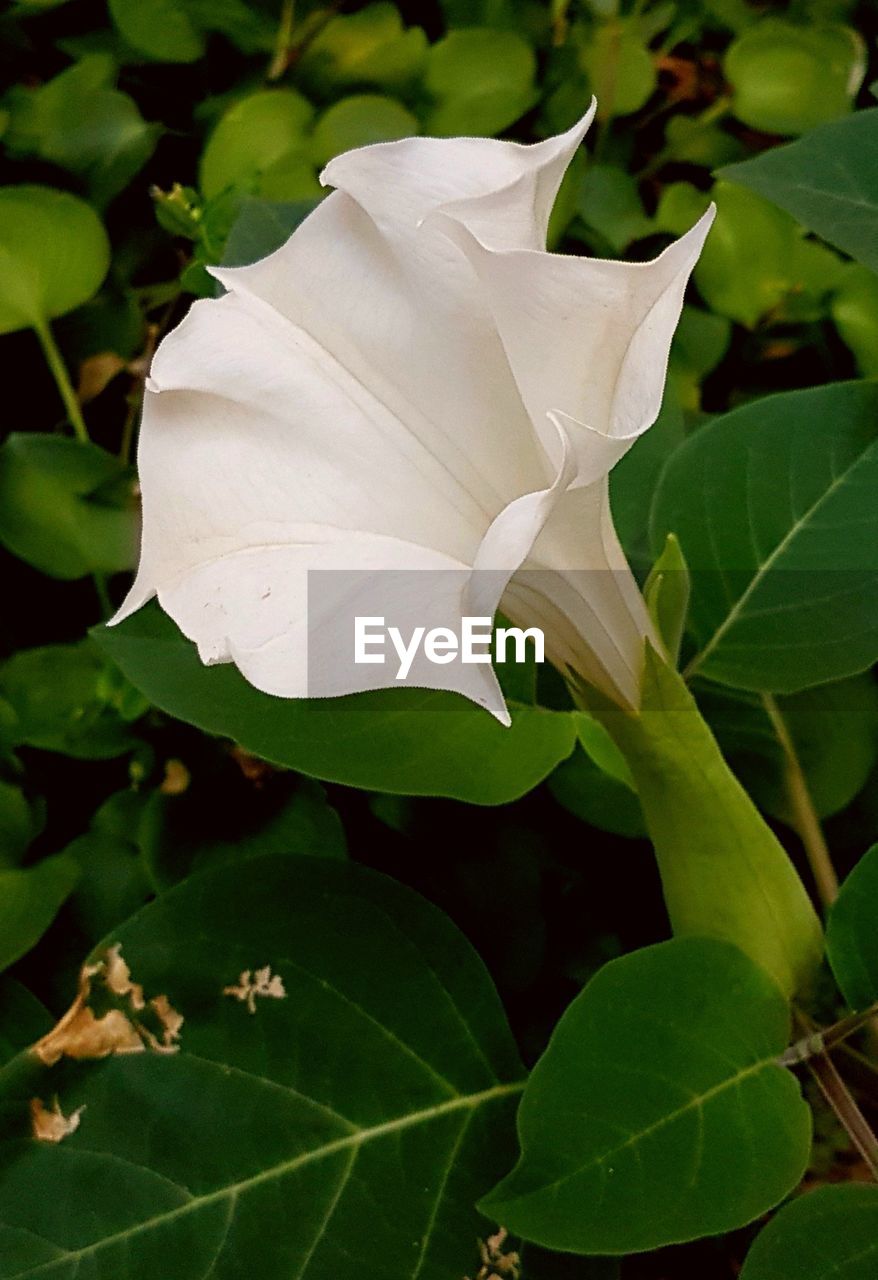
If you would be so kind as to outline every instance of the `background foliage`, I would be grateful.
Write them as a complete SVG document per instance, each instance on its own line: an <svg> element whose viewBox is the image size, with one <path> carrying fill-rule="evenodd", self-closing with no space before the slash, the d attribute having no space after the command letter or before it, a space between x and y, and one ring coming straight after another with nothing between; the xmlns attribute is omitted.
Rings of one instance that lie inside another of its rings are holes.
<svg viewBox="0 0 878 1280"><path fill-rule="evenodd" d="M809 1011L822 1022L876 1000L875 857L860 859L878 831L876 412L878 355L878 107L873 105L878 9L858 0L492 0L324 5L255 0L19 0L0 16L0 361L6 394L0 466L0 968L0 1053L9 1097L28 1096L16 1059L70 1004L81 961L101 943L122 942L149 996L169 985L187 1012L185 1054L61 1066L51 1084L68 1112L87 1102L80 1132L57 1148L20 1135L16 1101L3 1151L16 1173L0 1190L0 1276L69 1275L87 1257L96 1276L420 1277L517 1276L506 1241L475 1248L499 1217L517 1230L525 1280L737 1276L759 1216L798 1184L862 1182L867 1169L834 1121L818 1111L814 1141L790 1073L775 1064L789 1037L785 1008L760 971L723 943L663 943L669 928L633 779L611 741L548 672L515 676L511 731L454 698L405 690L325 703L280 703L254 693L231 668L208 669L154 607L112 632L101 629L137 558L137 489L132 467L143 382L153 349L196 297L214 294L209 264L251 262L279 245L321 197L319 168L346 148L421 133L538 139L569 126L596 93L598 122L564 182L550 228L551 248L600 256L651 257L715 200L719 210L674 345L662 418L613 474L613 506L623 544L641 578L676 533L693 585L681 665L733 766L813 885L802 851L801 782L825 826L839 876L857 867L830 920L830 976ZM823 1280L820 1250L853 1280L874 1275L875 1187L830 1185L782 1210L747 1257L745 1280ZM219 988L268 959L288 976L286 1000L259 1002L258 1021ZM690 1118L668 1119L680 1088L703 1102L706 1124L724 1136L689 1194ZM616 1146L600 1125L610 1112L639 1134L624 1156L640 1170L602 1201L601 1172ZM874 1119L877 1070L865 1044L850 1052L857 1098ZM650 1015L659 1023L650 1085L626 1077ZM70 1218L68 1189L86 1179L95 1213L87 1229ZM746 1149L754 1106L776 1136L769 1152ZM525 1158L513 1175L515 1102L539 1057L520 1118ZM569 1193L546 1206L537 1182L553 1166ZM680 1010L702 1056L680 1040Z"/></svg>

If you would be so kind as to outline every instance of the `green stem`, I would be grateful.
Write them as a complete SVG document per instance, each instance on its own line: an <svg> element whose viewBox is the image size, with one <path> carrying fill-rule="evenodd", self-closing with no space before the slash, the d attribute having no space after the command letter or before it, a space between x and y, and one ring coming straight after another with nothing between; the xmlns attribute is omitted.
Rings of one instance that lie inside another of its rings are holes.
<svg viewBox="0 0 878 1280"><path fill-rule="evenodd" d="M762 702L784 755L785 765L784 781L794 827L804 847L820 899L826 909L838 897L839 883L822 829L792 737L775 698L770 694L762 694Z"/></svg>
<svg viewBox="0 0 878 1280"><path fill-rule="evenodd" d="M587 709L603 724L628 762L655 849L671 924L675 934L716 937L733 943L770 972L786 995L807 991L822 958L821 925L804 887L787 854L727 764L682 677L648 645L645 656L640 713L634 714L592 689L580 691Z"/></svg>
<svg viewBox="0 0 878 1280"><path fill-rule="evenodd" d="M267 80L272 81L279 79L285 72L287 68L294 24L295 0L283 0L282 8L271 62L267 72Z"/></svg>
<svg viewBox="0 0 878 1280"><path fill-rule="evenodd" d="M57 345L48 322L42 320L34 323L34 329L41 345L46 361L54 379L57 389L66 409L68 418L78 439L84 443L89 443L89 436L80 405L68 374L63 358Z"/></svg>

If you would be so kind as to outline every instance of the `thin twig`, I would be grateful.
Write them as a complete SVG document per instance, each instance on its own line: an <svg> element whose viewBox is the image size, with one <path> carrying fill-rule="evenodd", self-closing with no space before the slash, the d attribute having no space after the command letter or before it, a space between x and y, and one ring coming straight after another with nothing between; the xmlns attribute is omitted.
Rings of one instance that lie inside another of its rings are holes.
<svg viewBox="0 0 878 1280"><path fill-rule="evenodd" d="M859 1152L874 1178L878 1181L878 1139L838 1072L828 1053L824 1051L808 1061L808 1067L824 1097Z"/></svg>
<svg viewBox="0 0 878 1280"><path fill-rule="evenodd" d="M821 1030L809 1029L808 1034L797 1041L786 1050L779 1060L782 1064L788 1066L807 1061L816 1056L842 1044L847 1038L865 1026L878 1015L878 1001L865 1010L849 1014L829 1027Z"/></svg>

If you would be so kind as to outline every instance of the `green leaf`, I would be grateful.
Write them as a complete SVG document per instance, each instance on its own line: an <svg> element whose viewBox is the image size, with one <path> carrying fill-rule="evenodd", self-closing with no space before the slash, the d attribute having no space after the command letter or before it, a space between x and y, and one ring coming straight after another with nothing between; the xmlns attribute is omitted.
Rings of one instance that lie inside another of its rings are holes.
<svg viewBox="0 0 878 1280"><path fill-rule="evenodd" d="M731 343L731 324L729 318L691 306L684 306L672 346L669 365L669 376L672 380L682 407L694 411L700 410L702 383L724 358Z"/></svg>
<svg viewBox="0 0 878 1280"><path fill-rule="evenodd" d="M580 64L587 73L592 89L598 100L598 112L601 119L630 114L640 109L652 95L657 83L657 70L652 56L646 47L637 23L615 18L594 28L589 41L580 52Z"/></svg>
<svg viewBox="0 0 878 1280"><path fill-rule="evenodd" d="M256 755L321 779L400 794L447 796L480 804L497 804L513 800L535 786L573 749L576 729L571 715L529 706L513 706L513 728L505 729L490 716L455 695L403 689L329 699L283 700L258 693L231 665L204 667L192 646L165 615L153 606L117 627L97 629L94 637L132 682L159 708L208 732L231 737Z"/></svg>
<svg viewBox="0 0 878 1280"><path fill-rule="evenodd" d="M41 815L38 807L29 802L22 788L0 777L0 868L17 865L42 826Z"/></svg>
<svg viewBox="0 0 878 1280"><path fill-rule="evenodd" d="M838 898L831 908L827 924L827 955L836 980L849 1006L854 1010L867 1008L878 999L878 932L875 927L876 910L878 906L878 845L874 845L863 857L841 886Z"/></svg>
<svg viewBox="0 0 878 1280"><path fill-rule="evenodd" d="M373 93L347 97L329 107L320 117L315 125L311 141L311 153L315 163L321 167L335 156L347 150L380 142L395 140L416 135L419 131L419 122L399 101Z"/></svg>
<svg viewBox="0 0 878 1280"><path fill-rule="evenodd" d="M712 309L751 328L764 316L778 307L798 283L796 267L796 249L799 233L792 218L759 196L738 186L718 182L712 193L717 207L717 215L694 273L694 279L702 296Z"/></svg>
<svg viewBox="0 0 878 1280"><path fill-rule="evenodd" d="M65 856L72 858L80 870L80 879L68 903L68 918L89 943L96 942L110 930L138 910L154 895L156 886L148 874L139 848L130 839L118 834L91 830L72 841L64 850Z"/></svg>
<svg viewBox="0 0 878 1280"><path fill-rule="evenodd" d="M722 169L722 177L749 188L786 210L802 224L874 271L878 271L878 107L853 113L849 118L820 126L800 140L781 148L770 149L746 162Z"/></svg>
<svg viewBox="0 0 878 1280"><path fill-rule="evenodd" d="M93 572L114 572L132 568L137 558L138 524L134 498L132 473L115 458L96 445L58 436L14 433L0 447L0 543L28 563L55 578L76 579Z"/></svg>
<svg viewBox="0 0 878 1280"><path fill-rule="evenodd" d="M809 795L819 818L826 818L844 810L866 785L878 756L878 690L870 673L775 698L777 709L791 737L807 783ZM791 825L795 825L785 781L785 759L773 727L759 696L709 684L698 690L698 702L739 778L762 809Z"/></svg>
<svg viewBox="0 0 878 1280"><path fill-rule="evenodd" d="M309 43L297 70L302 80L323 95L346 88L361 86L374 86L390 92L405 92L422 71L428 47L426 34L420 27L404 28L398 8L389 2L369 5L355 13L336 16L329 21Z"/></svg>
<svg viewBox="0 0 878 1280"><path fill-rule="evenodd" d="M315 201L277 202L251 197L241 200L240 209L227 237L222 258L222 266L248 265L272 253L286 242L294 231L315 207Z"/></svg>
<svg viewBox="0 0 878 1280"><path fill-rule="evenodd" d="M223 115L210 136L200 161L200 189L209 200L230 188L242 189L267 198L282 200L305 200L321 194L308 149L308 137L314 109L301 94L289 89L270 89L248 95L232 105Z"/></svg>
<svg viewBox="0 0 878 1280"><path fill-rule="evenodd" d="M0 1068L28 1046L50 1030L52 1023L51 1016L42 1004L23 986L12 978L5 977L0 980Z"/></svg>
<svg viewBox="0 0 878 1280"><path fill-rule="evenodd" d="M435 103L426 120L426 132L440 136L492 136L501 132L523 115L538 100L535 86L536 60L531 46L515 32L476 27L453 31L429 48L424 87Z"/></svg>
<svg viewBox="0 0 878 1280"><path fill-rule="evenodd" d="M727 50L723 69L734 90L733 111L748 126L771 133L798 134L848 113L865 75L867 56L863 39L854 29L838 24L799 25L769 16L745 31Z"/></svg>
<svg viewBox="0 0 878 1280"><path fill-rule="evenodd" d="M522 1156L514 1171L480 1203L480 1208L526 1238L549 1247L588 1254L637 1252L741 1227L780 1201L802 1178L810 1153L811 1118L794 1076L776 1062L789 1040L788 1006L765 973L732 946L704 938L665 942L611 962L598 972L564 1014L532 1074L518 1113Z"/></svg>
<svg viewBox="0 0 878 1280"><path fill-rule="evenodd" d="M84 177L96 202L102 206L121 190L149 159L157 142L160 126L145 123L133 98L114 89L115 68L110 57L92 53L37 89L16 89L10 99L14 111L4 143L15 153L38 156Z"/></svg>
<svg viewBox="0 0 878 1280"><path fill-rule="evenodd" d="M89 641L70 645L56 645L20 650L0 666L0 693L12 706L17 716L14 734L14 745L26 745L85 759L110 759L131 750L138 740L130 732L124 717L136 718L145 709L136 697L132 706L128 701L131 686L115 685L101 654Z"/></svg>
<svg viewBox="0 0 878 1280"><path fill-rule="evenodd" d="M205 48L203 36L190 17L184 0L108 0L110 16L121 36L137 51L157 61L187 63L195 61L201 57Z"/></svg>
<svg viewBox="0 0 878 1280"><path fill-rule="evenodd" d="M0 971L4 970L33 947L49 927L61 906L72 890L79 876L79 865L64 853L44 860L26 869L0 869Z"/></svg>
<svg viewBox="0 0 878 1280"><path fill-rule="evenodd" d="M867 268L851 264L831 302L831 316L842 339L854 354L860 373L866 377L878 377L878 277ZM878 206L876 206L876 221L878 221Z"/></svg>
<svg viewBox="0 0 878 1280"><path fill-rule="evenodd" d="M258 1276L263 1280L338 1280L354 1260L362 1277L419 1276L426 1280L456 1280L478 1266L474 1241L490 1227L471 1206L511 1157L512 1107L522 1087L521 1068L499 1001L481 961L446 917L406 888L362 868L320 860L260 859L197 876L164 896L110 935L148 999L163 993L183 1017L178 1054L141 1053L48 1068L27 1086L46 1100L57 1093L64 1112L85 1105L78 1130L58 1145L15 1139L16 1115L8 1119L0 1210L8 1280L38 1270L49 1278L86 1265L91 1280L131 1280ZM247 1002L224 991L266 965L284 995ZM19 1103L18 1131L24 1139L28 1093ZM83 1186L88 1188L88 1213L81 1212Z"/></svg>
<svg viewBox="0 0 878 1280"><path fill-rule="evenodd" d="M878 386L868 383L837 383L760 399L704 426L674 454L662 476L652 513L654 546L673 530L679 538L693 579L690 628L698 647L686 670L741 689L789 692L863 671L878 657L878 509L873 499L878 466Z"/></svg>
<svg viewBox="0 0 878 1280"><path fill-rule="evenodd" d="M819 1187L785 1205L759 1235L748 1253L740 1280L873 1280L878 1262L878 1186L849 1184Z"/></svg>
<svg viewBox="0 0 878 1280"><path fill-rule="evenodd" d="M683 416L673 388L666 388L661 411L654 425L640 437L612 471L610 477L610 493L614 524L627 555L637 566L646 568L650 561L648 524L650 507L660 474L667 460L685 438Z"/></svg>
<svg viewBox="0 0 878 1280"><path fill-rule="evenodd" d="M767 971L786 995L809 989L822 955L822 935L817 915L788 856L730 770L682 677L647 645L639 715L632 715L593 690L584 691L589 708L611 734L630 768L657 857L667 909L674 932L680 936L718 938L734 944Z"/></svg>
<svg viewBox="0 0 878 1280"><path fill-rule="evenodd" d="M655 229L652 220L645 214L635 179L620 169L607 165L596 164L588 166L582 181L577 202L577 211L586 223L598 232L616 253L621 253L632 241L643 238L653 233Z"/></svg>
<svg viewBox="0 0 878 1280"><path fill-rule="evenodd" d="M601 769L581 746L577 746L573 753L557 767L548 782L549 789L559 804L582 821L599 829L630 838L646 836L646 829L640 804L633 788Z"/></svg>
<svg viewBox="0 0 878 1280"><path fill-rule="evenodd" d="M71 194L39 185L0 186L0 276L3 280L3 292L0 298L0 334L42 324L83 304L98 290L110 263L110 245L101 221L89 206Z"/></svg>

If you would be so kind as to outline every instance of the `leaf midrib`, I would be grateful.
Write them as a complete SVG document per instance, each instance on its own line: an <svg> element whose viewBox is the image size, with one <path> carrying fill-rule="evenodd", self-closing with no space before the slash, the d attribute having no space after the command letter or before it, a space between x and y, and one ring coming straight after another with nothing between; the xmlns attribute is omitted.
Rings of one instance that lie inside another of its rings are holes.
<svg viewBox="0 0 878 1280"><path fill-rule="evenodd" d="M868 453L875 447L876 441L870 441L866 447L843 471L838 474L821 494L792 525L762 563L757 565L752 577L744 590L707 642L691 660L683 674L688 681L698 672L729 630L740 618L749 601L776 563L787 551L803 528L810 523L823 506L849 481L851 476L859 467Z"/></svg>
<svg viewBox="0 0 878 1280"><path fill-rule="evenodd" d="M497 1204L501 1206L532 1195L551 1192L595 1169L602 1170L607 1163L625 1151L639 1144L692 1111L701 1111L706 1103L730 1089L739 1087L744 1080L762 1073L767 1067L782 1070L776 1057L772 1056L758 1061L708 1089L691 1097L686 1103L661 1117L651 1124L630 1134L625 1140L612 1148L600 1153L568 1173L515 1195L508 1202L497 1196ZM490 1208L493 1203L493 1194L482 1202L484 1206Z"/></svg>
<svg viewBox="0 0 878 1280"><path fill-rule="evenodd" d="M462 1095L381 1124L357 1130L237 1182L193 1198L185 1203L76 1250L64 1250L63 1255L25 1271L16 1272L9 1280L19 1280L40 1275L48 1275L55 1269L79 1262L105 1248L125 1241L203 1208L227 1199L234 1201L240 1195L262 1184L284 1176L306 1165L346 1150L358 1149L366 1143L431 1121L459 1110L474 1110L483 1104L524 1091L526 1080L498 1084L474 1094Z"/></svg>

